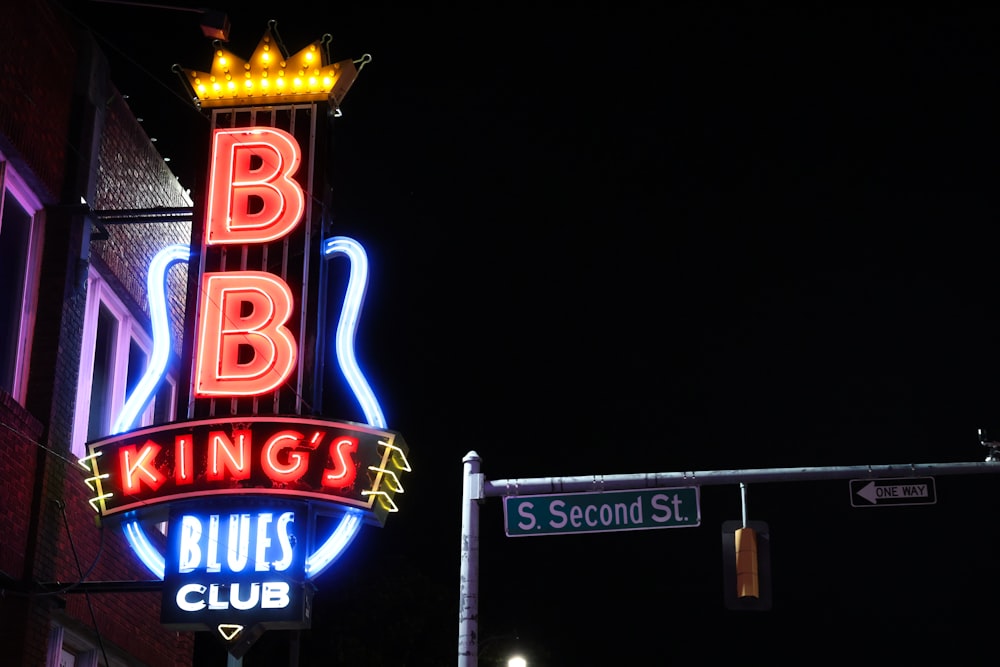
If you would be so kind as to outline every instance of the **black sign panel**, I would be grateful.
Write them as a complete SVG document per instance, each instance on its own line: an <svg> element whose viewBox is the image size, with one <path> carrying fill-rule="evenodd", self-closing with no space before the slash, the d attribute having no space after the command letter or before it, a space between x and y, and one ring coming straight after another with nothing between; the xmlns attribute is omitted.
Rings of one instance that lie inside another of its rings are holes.
<svg viewBox="0 0 1000 667"><path fill-rule="evenodd" d="M850 491L852 507L864 507L936 504L935 480L931 477L907 477L905 478L866 479L850 480Z"/></svg>
<svg viewBox="0 0 1000 667"><path fill-rule="evenodd" d="M236 502L206 504L182 503L172 506L167 539L161 621L164 625L177 630L200 630L230 627L292 629L309 627L311 596L305 574L308 541L308 513L306 504L276 499L245 500Z"/></svg>

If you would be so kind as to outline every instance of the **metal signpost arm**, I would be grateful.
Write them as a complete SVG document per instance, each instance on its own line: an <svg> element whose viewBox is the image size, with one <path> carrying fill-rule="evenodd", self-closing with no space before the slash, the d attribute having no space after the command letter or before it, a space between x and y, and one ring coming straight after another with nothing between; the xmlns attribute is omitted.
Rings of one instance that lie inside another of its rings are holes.
<svg viewBox="0 0 1000 667"><path fill-rule="evenodd" d="M507 479L487 481L480 471L481 459L477 452L471 450L464 458L461 552L459 642L458 667L478 667L479 506L488 497L505 497L515 488L520 495L582 493L593 492L597 484L602 491L615 491L730 484L740 484L743 490L748 482L781 482L862 478L873 479L944 475L1000 473L1000 443L983 443L990 448L990 457L984 462L971 462L751 469L599 475Z"/></svg>
<svg viewBox="0 0 1000 667"><path fill-rule="evenodd" d="M994 462L956 462L952 463L905 464L725 470L598 475L507 479L485 481L483 492L486 497L498 497L509 495L510 488L517 488L520 495L556 493L590 492L594 490L596 481L604 491L627 490L747 483L848 479L859 477L876 478L992 473L1000 473L1000 467Z"/></svg>

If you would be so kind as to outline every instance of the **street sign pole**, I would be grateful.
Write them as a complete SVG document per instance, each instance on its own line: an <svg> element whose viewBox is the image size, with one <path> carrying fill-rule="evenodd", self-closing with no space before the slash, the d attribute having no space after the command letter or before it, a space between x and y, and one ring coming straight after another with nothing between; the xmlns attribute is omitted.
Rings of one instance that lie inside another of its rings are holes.
<svg viewBox="0 0 1000 667"><path fill-rule="evenodd" d="M463 458L464 473L462 517L459 634L458 643L458 667L478 667L478 580L479 558L479 505L483 500L482 487L483 477L480 471L480 457L475 451L471 451Z"/></svg>
<svg viewBox="0 0 1000 667"><path fill-rule="evenodd" d="M630 491L632 500L650 497L642 494L686 487L696 488L707 485L840 479L857 479L867 482L891 478L890 486L903 484L901 478L911 482L929 478L933 487L932 475L939 475L1000 473L1000 461L992 456L984 462L977 462L762 469L651 473L486 480L480 470L481 459L476 451L471 451L463 458L464 468L461 555L461 578L458 667L478 667L478 569L479 547L479 505L489 497L513 497L556 495L567 505L547 510L559 526L563 519L557 514L571 507L569 495ZM588 506L600 507L603 503L586 502L582 505L572 500L579 509L578 521L586 521ZM910 489L916 492L910 499L931 497L919 495L920 489ZM598 509L590 511L591 520L601 515ZM566 510L566 521L570 522L571 514Z"/></svg>

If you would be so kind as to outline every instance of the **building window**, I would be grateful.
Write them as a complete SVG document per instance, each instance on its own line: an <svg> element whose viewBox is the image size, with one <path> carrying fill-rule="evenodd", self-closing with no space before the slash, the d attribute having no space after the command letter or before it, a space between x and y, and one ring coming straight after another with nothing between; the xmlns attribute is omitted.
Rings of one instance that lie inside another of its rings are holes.
<svg viewBox="0 0 1000 667"><path fill-rule="evenodd" d="M116 421L129 396L144 375L152 349L152 341L146 323L135 317L95 268L91 267L88 279L88 293L85 317L72 453L81 458L85 453L85 443L111 434ZM168 374L131 428L172 421L176 400L176 378Z"/></svg>
<svg viewBox="0 0 1000 667"><path fill-rule="evenodd" d="M104 663L98 660L98 653L92 639L70 629L57 622L51 626L46 667L103 667ZM124 667L127 663L119 658L109 658L111 667Z"/></svg>
<svg viewBox="0 0 1000 667"><path fill-rule="evenodd" d="M36 309L37 290L41 257L42 226L41 203L0 153L0 292L3 296L0 300L0 388L6 391L23 404L26 391L28 363Z"/></svg>

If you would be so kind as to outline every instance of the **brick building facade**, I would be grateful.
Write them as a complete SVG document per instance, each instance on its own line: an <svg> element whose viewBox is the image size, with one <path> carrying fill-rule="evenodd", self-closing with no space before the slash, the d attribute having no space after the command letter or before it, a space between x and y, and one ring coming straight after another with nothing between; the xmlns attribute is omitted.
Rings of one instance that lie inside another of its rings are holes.
<svg viewBox="0 0 1000 667"><path fill-rule="evenodd" d="M0 342L0 472L3 482L0 510L0 662L11 667L125 665L172 667L192 664L194 635L167 631L160 623L160 596L118 530L100 525L88 502L87 471L77 463L85 442L108 431L126 392L150 356L150 321L146 293L146 267L159 248L191 242L190 200L109 78L107 62L92 37L45 0L24 0L6 7L0 27ZM143 423L176 415L180 348L172 350L167 381L142 416ZM183 327L187 288L187 271L179 267L168 272L170 326ZM170 211L170 215L150 216L151 210Z"/></svg>

